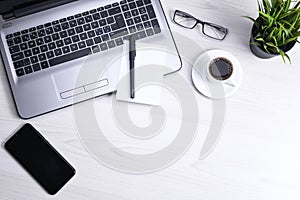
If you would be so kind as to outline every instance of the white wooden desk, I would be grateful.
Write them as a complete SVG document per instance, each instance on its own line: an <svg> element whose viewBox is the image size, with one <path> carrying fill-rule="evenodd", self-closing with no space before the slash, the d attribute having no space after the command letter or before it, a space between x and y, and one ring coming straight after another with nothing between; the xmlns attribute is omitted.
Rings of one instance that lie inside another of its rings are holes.
<svg viewBox="0 0 300 200"><path fill-rule="evenodd" d="M293 200L300 199L300 88L300 56L300 48L298 44L290 53L293 65L283 64L280 57L269 60L260 60L252 55L248 46L249 35L252 24L240 16L247 15L256 16L256 1L240 0L193 0L189 1L175 0L161 0L170 20L173 10L178 9L191 13L201 19L217 23L229 28L231 33L224 42L216 42L203 37L199 31L193 30L185 30L171 23L171 30L185 34L205 49L219 48L230 51L240 60L244 71L244 79L240 91L227 101L227 115L221 139L210 156L203 160L198 159L200 150L208 127L210 123L210 101L199 94L194 90L197 98L201 114L200 119L199 134L191 147L181 159L170 167L154 173L138 175L121 173L103 166L91 157L81 144L76 131L72 107L61 110L26 121L20 119L17 115L3 66L0 66L0 140L1 144L25 122L30 122L48 139L77 170L76 176L54 197L48 195L16 162L1 146L0 151L0 199L150 199L167 199L244 200ZM149 148L163 148L163 136L151 139L150 143L144 142L140 145L133 142L129 143L125 137L115 132L115 126L107 115L112 96L105 96L96 100L103 109L104 120L100 117L107 131L111 130L112 134L106 134L108 138L123 148L133 151L145 151ZM130 113L136 114L147 123L147 110L140 106L132 105ZM189 79L191 68L185 65L180 73ZM180 52L186 52L189 47L179 43Z"/></svg>

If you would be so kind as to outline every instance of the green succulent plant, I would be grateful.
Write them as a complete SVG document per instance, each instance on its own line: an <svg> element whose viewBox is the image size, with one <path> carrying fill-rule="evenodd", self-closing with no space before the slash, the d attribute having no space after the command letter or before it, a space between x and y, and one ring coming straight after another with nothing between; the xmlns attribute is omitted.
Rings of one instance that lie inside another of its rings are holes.
<svg viewBox="0 0 300 200"><path fill-rule="evenodd" d="M255 26L257 30L253 36L254 40L253 45L257 45L268 53L275 54L280 54L285 62L285 57L291 62L290 58L282 48L283 47L292 42L300 42L297 40L300 35L300 7L300 1L284 0L258 0L258 9L259 17L256 19L247 16L245 17L253 21Z"/></svg>

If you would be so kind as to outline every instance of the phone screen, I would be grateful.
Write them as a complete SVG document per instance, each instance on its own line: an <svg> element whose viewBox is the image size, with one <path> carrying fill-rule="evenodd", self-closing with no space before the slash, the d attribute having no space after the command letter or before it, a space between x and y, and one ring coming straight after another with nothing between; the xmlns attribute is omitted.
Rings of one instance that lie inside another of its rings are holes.
<svg viewBox="0 0 300 200"><path fill-rule="evenodd" d="M59 191L75 174L75 169L53 148L45 139L33 126L29 124L25 124L22 128L9 139L5 144L5 148L31 175L48 193L53 195Z"/></svg>

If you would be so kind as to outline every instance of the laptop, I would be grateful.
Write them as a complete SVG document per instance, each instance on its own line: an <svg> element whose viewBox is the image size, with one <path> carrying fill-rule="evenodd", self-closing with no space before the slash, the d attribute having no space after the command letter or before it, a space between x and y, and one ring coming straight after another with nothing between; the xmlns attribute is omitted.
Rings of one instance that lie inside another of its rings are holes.
<svg viewBox="0 0 300 200"><path fill-rule="evenodd" d="M116 91L121 62L122 48L124 41L131 35L137 40L163 47L169 51L165 53L162 65L168 66L170 70L164 73L168 74L177 71L181 68L181 61L162 7L160 0L29 0L1 0L0 15L0 33L1 37L0 44L1 55L19 116L24 119L28 119L34 117L102 95Z"/></svg>

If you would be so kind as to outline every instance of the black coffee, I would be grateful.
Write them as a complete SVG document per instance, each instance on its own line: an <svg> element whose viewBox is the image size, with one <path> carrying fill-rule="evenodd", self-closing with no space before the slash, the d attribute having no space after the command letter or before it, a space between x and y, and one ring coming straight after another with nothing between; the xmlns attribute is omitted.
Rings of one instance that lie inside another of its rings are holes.
<svg viewBox="0 0 300 200"><path fill-rule="evenodd" d="M214 78L218 80L225 80L231 77L231 76L233 72L233 66L231 62L227 59L222 57L220 57L211 61L210 66L209 64L209 69L210 75Z"/></svg>

